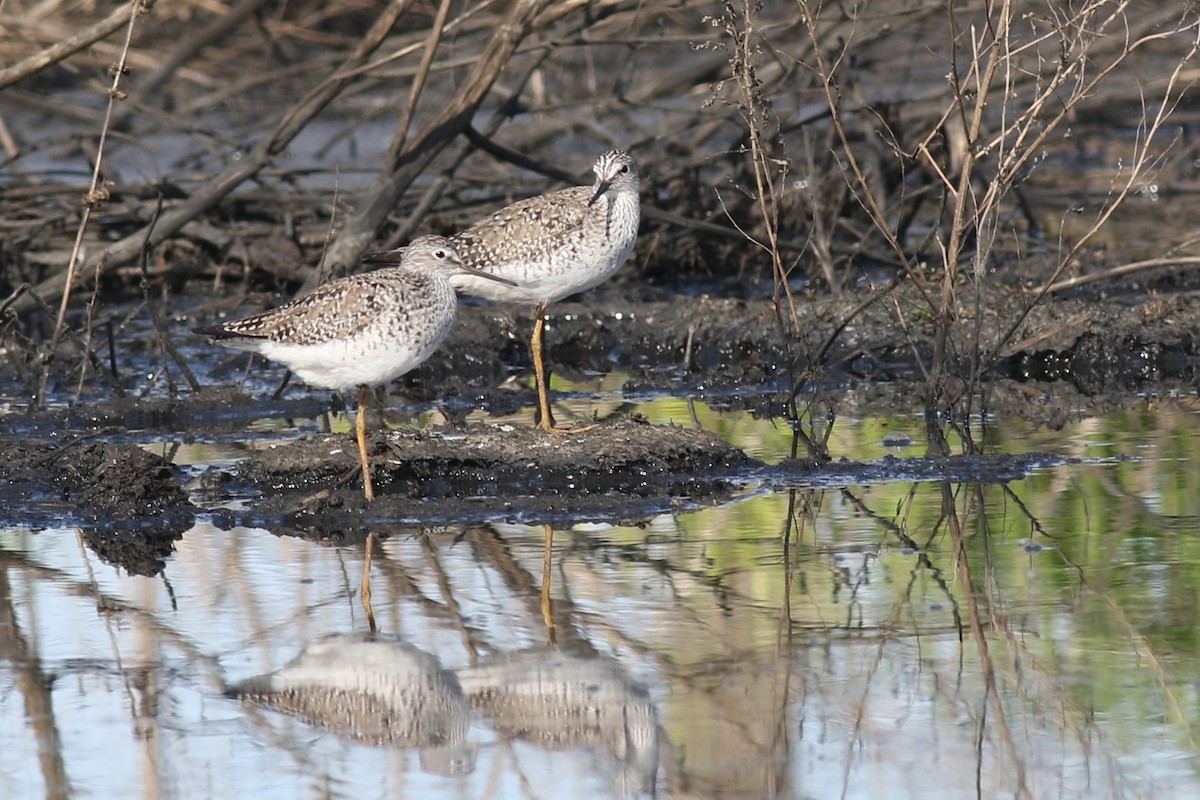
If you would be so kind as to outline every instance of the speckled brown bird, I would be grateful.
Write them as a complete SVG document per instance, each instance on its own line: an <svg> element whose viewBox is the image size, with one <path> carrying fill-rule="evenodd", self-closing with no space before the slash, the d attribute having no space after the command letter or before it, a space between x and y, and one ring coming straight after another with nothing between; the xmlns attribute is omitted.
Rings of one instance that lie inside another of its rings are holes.
<svg viewBox="0 0 1200 800"><path fill-rule="evenodd" d="M402 252L399 265L334 280L278 308L235 321L195 328L194 332L212 336L220 344L250 351L285 364L308 384L345 392L357 386L359 393L355 429L367 501L375 498L365 438L365 413L371 387L386 384L425 362L446 338L455 318L457 304L451 276L470 274L492 282L507 282L502 276L489 275L464 264L453 243L443 236L423 236L412 241Z"/></svg>
<svg viewBox="0 0 1200 800"><path fill-rule="evenodd" d="M557 434L582 431L591 426L571 429L556 427L550 407L543 355L543 337L547 305L600 284L617 272L632 252L640 223L639 178L636 162L623 151L613 150L602 154L593 164L594 184L567 188L520 201L498 211L450 237L463 260L476 273L455 275L451 282L459 291L491 300L535 304L535 320L530 345L537 383L540 429ZM368 258L387 261L391 253L375 253ZM488 279L485 275L509 279L506 283Z"/></svg>

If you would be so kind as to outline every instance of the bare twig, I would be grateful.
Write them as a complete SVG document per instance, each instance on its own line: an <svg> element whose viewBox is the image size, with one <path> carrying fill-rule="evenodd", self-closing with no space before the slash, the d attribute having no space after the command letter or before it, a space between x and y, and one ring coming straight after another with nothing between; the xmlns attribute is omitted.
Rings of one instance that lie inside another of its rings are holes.
<svg viewBox="0 0 1200 800"><path fill-rule="evenodd" d="M1108 66L1093 77L1052 121L1055 126L1062 122L1071 109L1094 92L1100 82L1141 48L1165 36L1189 33L1194 37L1188 52L1177 63L1165 85L1161 99L1151 114L1145 116L1134 150L1133 162L1125 174L1125 179L1101 210L1088 230L1060 257L1058 266L1050 278L1038 291L1023 313L1016 318L995 343L988 358L994 359L1005 343L1011 339L1035 306L1055 288L1058 278L1085 244L1097 235L1112 216L1161 156L1155 149L1156 134L1165 126L1186 90L1177 88L1185 78L1185 66L1200 50L1200 21L1186 17L1187 24L1169 31L1155 33L1127 43L1124 49ZM1035 139L1038 148L1047 133L1043 133ZM1013 158L1012 162L1023 165L1031 155L1025 159ZM1115 24L1111 17L1105 22Z"/></svg>
<svg viewBox="0 0 1200 800"><path fill-rule="evenodd" d="M112 84L109 90L109 100L97 147L90 186L84 201L84 208L69 261L63 294L50 347L52 352L60 336L70 296L71 286L73 282L91 209L107 199L107 188L99 186L103 160L104 148L116 102L126 99L119 88L125 69L125 63L137 18L144 13L148 13L150 7L143 4L143 0L132 0L129 7L127 32L121 58L112 71Z"/></svg>
<svg viewBox="0 0 1200 800"><path fill-rule="evenodd" d="M107 37L125 25L131 24L132 17L136 15L139 0L134 0L127 6L121 7L99 22L76 34L62 40L40 52L0 71L0 91L5 88L35 74L46 67L59 62Z"/></svg>
<svg viewBox="0 0 1200 800"><path fill-rule="evenodd" d="M1148 270L1169 267L1200 265L1200 257L1165 257L1133 262L1094 273L1048 283L1038 290L1038 294L1056 293L1088 284Z"/></svg>
<svg viewBox="0 0 1200 800"><path fill-rule="evenodd" d="M63 335L78 346L85 356L92 364L97 373L103 376L118 397L125 397L125 390L115 373L110 371L82 339L76 331L69 327L64 329ZM21 296L30 298L35 308L39 309L48 316L52 316L54 311L46 300L38 295L35 289L27 289ZM45 389L41 387L39 396L34 400L38 403L45 402ZM46 383L49 366L43 365L43 373L42 384Z"/></svg>
<svg viewBox="0 0 1200 800"><path fill-rule="evenodd" d="M139 262L141 277L140 287L157 333L160 350L168 354L177 364L193 392L199 392L202 387L176 348L156 303L150 292L151 287L148 271L148 266L152 249L151 243L154 227L162 211L163 199L160 194L159 202L146 230L145 244Z"/></svg>
<svg viewBox="0 0 1200 800"><path fill-rule="evenodd" d="M499 24L454 98L440 110L402 153L395 154L384 167L358 213L350 217L327 257L334 274L344 274L355 263L402 194L454 137L466 128L479 105L522 40L534 30L534 22L549 4L550 0L516 0ZM556 11L573 10L584 5L583 0L571 0L556 5Z"/></svg>
<svg viewBox="0 0 1200 800"><path fill-rule="evenodd" d="M79 263L83 240L92 209L108 199L108 188L101 185L100 178L105 144L117 102L125 100L125 93L118 89L126 69L125 64L131 43L136 20L150 11L152 4L146 0L132 0L127 11L128 23L125 40L120 59L112 69L112 84L108 92L109 98L97 148L89 190L83 201L83 212L77 229L75 241L69 258L60 306L48 350L48 357L52 359L63 330L71 290ZM45 382L50 374L48 368L43 375L43 385L38 397L45 399Z"/></svg>
<svg viewBox="0 0 1200 800"><path fill-rule="evenodd" d="M403 149L411 123L415 113L417 104L423 90L435 55L443 34L450 7L450 0L441 0L435 19L429 30L421 60L410 88L409 98L396 130L396 134L388 152L388 158L393 161L398 158Z"/></svg>
<svg viewBox="0 0 1200 800"><path fill-rule="evenodd" d="M514 82L514 87L509 97L492 116L483 132L476 131L470 124L464 131L469 145L460 147L448 166L428 187L407 217L385 241L385 249L393 249L412 235L449 186L451 177L471 153L474 146L479 146L483 149L500 146L493 143L491 139L508 118L509 109L515 106L517 99L526 86L530 77L542 64L550 51L545 49L541 56L529 63L525 70Z"/></svg>
<svg viewBox="0 0 1200 800"><path fill-rule="evenodd" d="M284 150L294 138L340 91L357 74L357 70L383 41L399 17L409 8L414 0L392 0L338 71L323 81L280 119L271 134L260 139L251 152L224 172L209 182L187 200L162 215L150 244L155 245L175 234L188 222L218 202ZM124 262L137 256L145 244L145 229L119 240L108 248L111 262ZM39 284L37 290L43 296L60 297L67 285L67 276L60 273ZM21 298L14 307L20 312L28 310L32 307Z"/></svg>

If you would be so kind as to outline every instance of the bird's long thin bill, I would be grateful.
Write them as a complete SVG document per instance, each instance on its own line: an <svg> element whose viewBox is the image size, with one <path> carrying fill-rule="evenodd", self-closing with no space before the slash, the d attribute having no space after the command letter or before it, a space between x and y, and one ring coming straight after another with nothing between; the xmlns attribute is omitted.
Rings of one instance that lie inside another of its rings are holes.
<svg viewBox="0 0 1200 800"><path fill-rule="evenodd" d="M519 286L518 282L475 268L464 265L460 267L461 271L470 274L496 281L514 287Z"/></svg>
<svg viewBox="0 0 1200 800"><path fill-rule="evenodd" d="M389 250L380 250L370 251L363 253L360 259L363 263L369 264L392 265L398 265L402 260L404 250L398 248Z"/></svg>
<svg viewBox="0 0 1200 800"><path fill-rule="evenodd" d="M599 197L605 193L610 188L611 182L602 181L599 185L589 201L588 202L589 207L595 204Z"/></svg>

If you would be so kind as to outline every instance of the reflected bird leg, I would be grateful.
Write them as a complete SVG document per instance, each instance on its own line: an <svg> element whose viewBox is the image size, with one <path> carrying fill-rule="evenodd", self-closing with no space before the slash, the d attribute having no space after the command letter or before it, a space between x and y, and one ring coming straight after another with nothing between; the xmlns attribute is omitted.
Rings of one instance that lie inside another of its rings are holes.
<svg viewBox="0 0 1200 800"><path fill-rule="evenodd" d="M368 533L365 545L365 553L361 583L360 600L367 616L370 631L373 635L378 630L373 612L370 576L374 543L376 536L373 531Z"/></svg>
<svg viewBox="0 0 1200 800"><path fill-rule="evenodd" d="M360 385L360 390L355 429L361 464L365 496L367 501L373 500L375 495L366 442L366 411L370 393L370 387L366 385Z"/></svg>
<svg viewBox="0 0 1200 800"><path fill-rule="evenodd" d="M545 542L543 570L543 583L541 593L541 610L544 622L548 630L550 643L554 644L556 640L556 630L552 615L550 592L551 586L552 550L554 529L550 524L544 524Z"/></svg>

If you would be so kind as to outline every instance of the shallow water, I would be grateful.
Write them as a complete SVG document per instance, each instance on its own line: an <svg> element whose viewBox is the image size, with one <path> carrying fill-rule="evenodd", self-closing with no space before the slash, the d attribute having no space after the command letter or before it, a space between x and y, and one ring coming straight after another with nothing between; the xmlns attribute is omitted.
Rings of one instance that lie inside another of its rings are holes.
<svg viewBox="0 0 1200 800"><path fill-rule="evenodd" d="M0 531L0 694L9 710L0 731L0 796L290 797L303 796L535 797L692 796L717 797L1193 797L1200 794L1196 739L1200 731L1200 646L1194 633L1200 582L1200 413L1172 400L1047 432L997 420L975 434L998 452L1046 451L1081 458L1005 486L897 483L779 493L751 484L730 504L623 525L585 524L554 532L550 571L544 574L546 528L486 520L432 530L380 529L370 574L377 633L373 638L359 596L365 549L335 547L256 529L220 530L203 520L184 535L160 576L133 577L100 561L75 529ZM786 456L791 437L785 425L663 397L639 408L650 420L711 428L768 462ZM834 455L869 461L885 456L884 436L899 431L919 441L920 419L837 420L830 442ZM237 460L238 445L203 443L173 449L177 463L200 466ZM603 387L579 392L579 404L604 402Z"/></svg>

